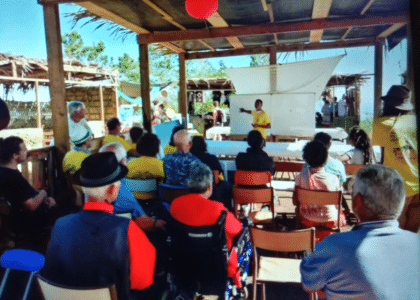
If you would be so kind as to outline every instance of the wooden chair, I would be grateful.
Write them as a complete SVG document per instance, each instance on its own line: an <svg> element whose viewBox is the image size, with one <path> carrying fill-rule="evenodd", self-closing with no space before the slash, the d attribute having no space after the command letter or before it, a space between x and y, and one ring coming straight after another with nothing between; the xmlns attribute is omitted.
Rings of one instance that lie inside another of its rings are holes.
<svg viewBox="0 0 420 300"><path fill-rule="evenodd" d="M86 300L94 300L98 299L105 300L117 300L117 294L116 290L115 285L110 286L93 288L75 287L71 287L63 285L58 284L44 278L41 275L37 274L37 279L41 289L43 295L45 300L77 300L81 299Z"/></svg>
<svg viewBox="0 0 420 300"><path fill-rule="evenodd" d="M285 173L289 174L287 179L291 180L295 180L297 173L301 172L304 165L304 163L300 162L294 162L283 161L279 162L275 162L275 165L276 173L283 173L280 175L276 174L276 178L280 177L280 179L286 179L284 175L285 175Z"/></svg>
<svg viewBox="0 0 420 300"><path fill-rule="evenodd" d="M271 185L271 176L270 172L241 171L236 171L235 176L235 185L233 188L233 195L235 211L235 215L238 216L238 209L240 205L247 204L261 203L269 204L271 211L269 212L251 212L249 216L255 224L261 224L270 222L275 218L273 189ZM270 186L267 186L268 183Z"/></svg>
<svg viewBox="0 0 420 300"><path fill-rule="evenodd" d="M284 232L269 231L255 228L251 228L251 238L254 249L253 293L253 300L257 300L257 284L261 284L261 290L262 296L258 299L266 300L265 285L268 282L274 282L292 284L301 284L300 264L301 260L299 259L281 258L261 255L260 250L279 252L291 252L304 251L313 252L315 245L315 228L312 227L307 229ZM310 293L311 299L316 299L316 292Z"/></svg>
<svg viewBox="0 0 420 300"><path fill-rule="evenodd" d="M339 232L341 231L340 220L340 216L342 209L341 201L342 199L342 191L326 191L312 190L304 189L296 186L293 197L294 203L297 207L296 211L297 213L297 220L299 220L299 208L301 204L305 204L328 205L334 205L338 206L338 214L337 221L338 227L332 230Z"/></svg>
<svg viewBox="0 0 420 300"><path fill-rule="evenodd" d="M360 169L366 165L360 164L345 164L345 171L347 175L355 175L359 169Z"/></svg>

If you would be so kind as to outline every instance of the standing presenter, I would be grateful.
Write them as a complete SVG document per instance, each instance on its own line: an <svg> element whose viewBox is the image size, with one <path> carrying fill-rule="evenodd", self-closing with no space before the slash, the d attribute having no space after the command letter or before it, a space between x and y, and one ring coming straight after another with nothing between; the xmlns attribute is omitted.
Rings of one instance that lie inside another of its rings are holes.
<svg viewBox="0 0 420 300"><path fill-rule="evenodd" d="M267 129L271 128L271 121L268 114L264 111L262 110L263 102L260 98L255 101L255 110L247 110L243 108L240 108L240 112L242 113L242 112L250 114L253 116L253 130L255 130L259 131L264 139L266 139L267 135L266 130Z"/></svg>

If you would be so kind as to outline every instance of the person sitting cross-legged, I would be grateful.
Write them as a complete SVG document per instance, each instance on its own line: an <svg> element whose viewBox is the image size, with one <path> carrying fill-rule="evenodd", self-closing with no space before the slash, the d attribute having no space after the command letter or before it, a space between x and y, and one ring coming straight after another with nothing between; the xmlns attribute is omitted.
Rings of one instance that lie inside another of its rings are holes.
<svg viewBox="0 0 420 300"><path fill-rule="evenodd" d="M220 202L209 200L213 187L213 174L209 167L202 162L191 167L187 181L187 185L191 193L177 198L171 203L170 212L174 219L188 226L204 226L216 224L217 221L222 211L227 211L227 208ZM237 252L238 248L232 251L228 261L228 271L229 277L233 278L236 286L241 287L239 275L238 261L248 261L251 251L247 251L249 244L249 240L244 242L246 246ZM233 245L233 240L238 234L242 232L243 225L231 212L227 212L225 228L228 250L232 249Z"/></svg>
<svg viewBox="0 0 420 300"><path fill-rule="evenodd" d="M91 155L83 161L80 173L80 182L87 200L82 211L58 219L53 227L51 237L45 258L45 262L42 272L44 277L58 284L76 287L101 287L114 284L116 287L118 299L156 299L152 286L155 266L155 248L149 241L144 232L138 227L134 221L113 215L114 208L112 204L118 196L120 181L128 172L126 166L117 162L115 154L107 152Z"/></svg>
<svg viewBox="0 0 420 300"><path fill-rule="evenodd" d="M318 141L310 141L305 146L303 150L303 158L309 167L302 170L300 174L296 178L296 187L312 190L335 191L340 191L340 184L337 176L326 172L325 167L328 155L327 150L324 144ZM332 229L337 227L338 207L331 205L301 204L299 208L299 214L301 218L300 223L306 227L312 227L323 226L317 228L316 233L317 240L319 241L333 232L324 228L330 228ZM345 215L341 211L340 218L340 226L346 226ZM293 203L297 205L295 198Z"/></svg>
<svg viewBox="0 0 420 300"><path fill-rule="evenodd" d="M123 177L121 180L121 186L117 197L113 204L114 208L114 213L116 214L129 212L132 216L134 221L139 227L145 231L149 231L155 229L165 229L165 221L150 217L146 215L143 209L137 201L137 200L129 190L127 187L127 183ZM113 142L105 145L100 148L99 153L110 152L114 153L116 157L118 162L126 166L127 164L127 153L123 145L117 142Z"/></svg>
<svg viewBox="0 0 420 300"><path fill-rule="evenodd" d="M404 179L396 170L384 165L368 165L357 171L352 193L352 208L360 223L349 232L333 234L327 237L320 243L316 245L315 251L308 256L303 258L300 266L303 288L309 291L324 290L328 299L381 300L419 299L420 291L420 235L399 228L398 218L403 210L405 199Z"/></svg>
<svg viewBox="0 0 420 300"><path fill-rule="evenodd" d="M180 186L186 186L190 171L192 167L196 165L201 163L200 159L199 159L189 152L192 146L192 143L190 135L187 130L183 130L177 131L173 138L175 146L177 147L177 151L171 154L165 156L163 163L165 174L166 183L171 185Z"/></svg>

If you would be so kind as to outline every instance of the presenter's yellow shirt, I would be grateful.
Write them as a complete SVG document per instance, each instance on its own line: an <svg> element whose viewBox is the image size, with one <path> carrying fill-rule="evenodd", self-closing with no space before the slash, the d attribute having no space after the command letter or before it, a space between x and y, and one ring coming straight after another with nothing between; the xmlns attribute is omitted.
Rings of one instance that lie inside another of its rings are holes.
<svg viewBox="0 0 420 300"><path fill-rule="evenodd" d="M159 160L154 157L143 156L138 158L131 160L127 163L128 171L127 178L134 179L152 179L156 178L157 179L164 178L163 161ZM156 192L140 192L132 191L133 195L136 199L143 200L148 200L156 197Z"/></svg>
<svg viewBox="0 0 420 300"><path fill-rule="evenodd" d="M253 117L253 123L259 125L267 125L271 123L271 121L268 115L265 111L259 111L253 110L251 113ZM253 129L259 131L264 139L266 139L267 135L265 128L260 128L258 127Z"/></svg>
<svg viewBox="0 0 420 300"><path fill-rule="evenodd" d="M164 148L164 154L166 155L171 154L177 151L177 147L173 146L169 144L166 144Z"/></svg>
<svg viewBox="0 0 420 300"><path fill-rule="evenodd" d="M409 197L419 193L418 155L417 140L417 124L415 115L404 115L397 117L382 117L374 120L373 125L372 144L384 147L384 160L383 164L387 165L397 170L402 176L405 182L406 196Z"/></svg>
<svg viewBox="0 0 420 300"><path fill-rule="evenodd" d="M63 170L64 172L68 172L73 175L73 174L81 168L81 164L84 159L89 156L86 152L72 150L67 153L66 154L63 160Z"/></svg>
<svg viewBox="0 0 420 300"><path fill-rule="evenodd" d="M136 149L136 144L134 144L130 143L123 138L119 136L113 135L108 135L104 137L103 141L103 145L113 142L118 142L122 144L128 153L129 150Z"/></svg>

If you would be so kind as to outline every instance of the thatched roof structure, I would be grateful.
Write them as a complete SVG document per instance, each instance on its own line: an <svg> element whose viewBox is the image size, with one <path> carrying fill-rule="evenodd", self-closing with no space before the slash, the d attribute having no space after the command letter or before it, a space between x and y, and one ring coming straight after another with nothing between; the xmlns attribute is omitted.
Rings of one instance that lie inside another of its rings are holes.
<svg viewBox="0 0 420 300"><path fill-rule="evenodd" d="M45 59L27 58L23 56L3 53L0 53L0 84L6 85L6 88L10 87L15 84L19 84L21 89L25 90L33 87L36 81L40 85L49 85L48 72L48 64ZM119 71L115 69L110 69L104 68L95 64L84 64L75 60L65 60L64 65L65 79L66 83L71 85L106 81L105 85L116 85L118 82Z"/></svg>

